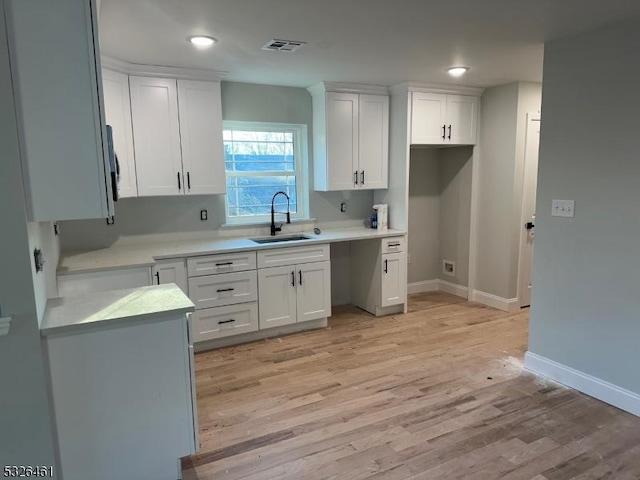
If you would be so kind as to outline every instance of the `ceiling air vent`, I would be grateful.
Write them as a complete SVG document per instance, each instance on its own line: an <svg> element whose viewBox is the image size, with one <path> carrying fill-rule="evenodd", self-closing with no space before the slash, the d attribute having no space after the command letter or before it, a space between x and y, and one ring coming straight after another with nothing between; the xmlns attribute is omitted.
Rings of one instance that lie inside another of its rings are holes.
<svg viewBox="0 0 640 480"><path fill-rule="evenodd" d="M287 53L292 52L296 50L300 47L306 44L306 42L286 40L276 39L272 40L262 47L262 50L272 51L287 52Z"/></svg>

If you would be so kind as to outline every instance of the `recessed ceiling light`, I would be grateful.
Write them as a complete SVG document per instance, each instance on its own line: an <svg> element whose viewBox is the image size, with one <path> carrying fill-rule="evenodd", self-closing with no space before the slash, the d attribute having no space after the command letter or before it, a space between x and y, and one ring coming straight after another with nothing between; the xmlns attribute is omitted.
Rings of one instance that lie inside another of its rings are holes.
<svg viewBox="0 0 640 480"><path fill-rule="evenodd" d="M191 36L186 39L193 44L199 47L205 47L210 46L218 42L215 38L208 36L196 35L198 36Z"/></svg>
<svg viewBox="0 0 640 480"><path fill-rule="evenodd" d="M457 66L459 67L452 67L447 70L449 74L455 77L459 77L465 74L471 68L462 66Z"/></svg>

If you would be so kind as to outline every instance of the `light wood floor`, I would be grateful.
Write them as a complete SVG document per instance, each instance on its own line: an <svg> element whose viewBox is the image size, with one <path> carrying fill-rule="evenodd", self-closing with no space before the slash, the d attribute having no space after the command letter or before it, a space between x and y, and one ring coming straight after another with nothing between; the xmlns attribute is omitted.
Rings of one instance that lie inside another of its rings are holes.
<svg viewBox="0 0 640 480"><path fill-rule="evenodd" d="M303 480L326 479L532 479L536 480L605 479L623 480L640 478L640 419L591 398L521 371L527 341L527 313L509 314L468 302L445 293L411 295L409 314L377 319L352 307L334 309L329 328L198 354L196 360L201 446L200 453L183 461L184 479L280 479Z"/></svg>

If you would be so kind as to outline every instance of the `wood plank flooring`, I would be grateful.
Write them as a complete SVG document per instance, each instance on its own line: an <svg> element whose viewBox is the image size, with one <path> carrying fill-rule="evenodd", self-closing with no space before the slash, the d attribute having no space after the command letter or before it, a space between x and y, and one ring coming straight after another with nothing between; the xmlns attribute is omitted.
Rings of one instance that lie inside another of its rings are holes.
<svg viewBox="0 0 640 480"><path fill-rule="evenodd" d="M432 293L411 295L409 314L376 318L351 306L334 309L329 328L196 354L197 384L201 448L198 454L183 460L183 479L311 480L332 479L532 479L537 480L640 479L640 419L579 393L521 371L527 343L527 311L511 314L468 302L448 294Z"/></svg>

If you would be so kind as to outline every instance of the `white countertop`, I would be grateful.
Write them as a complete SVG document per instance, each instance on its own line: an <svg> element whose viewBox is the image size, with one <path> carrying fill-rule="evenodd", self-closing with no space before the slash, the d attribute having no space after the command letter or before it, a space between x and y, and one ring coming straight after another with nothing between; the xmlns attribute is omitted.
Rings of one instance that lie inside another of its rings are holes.
<svg viewBox="0 0 640 480"><path fill-rule="evenodd" d="M106 270L117 268L125 268L146 267L154 265L156 260L252 250L260 250L321 243L328 243L389 237L406 234L404 231L394 230L381 231L359 227L329 230L325 230L319 235L307 232L294 233L290 235L304 234L312 238L306 240L260 244L254 242L247 238L213 238L209 240L183 240L172 242L147 243L135 245L119 246L84 252L68 252L61 255L57 272L59 275ZM286 232L278 236L290 236Z"/></svg>
<svg viewBox="0 0 640 480"><path fill-rule="evenodd" d="M41 334L45 336L73 330L79 331L88 327L97 327L114 326L121 320L129 326L132 322L153 319L153 317L166 318L166 315L173 314L177 315L195 311L194 305L176 284L166 284L123 290L110 291L49 299L40 328Z"/></svg>

